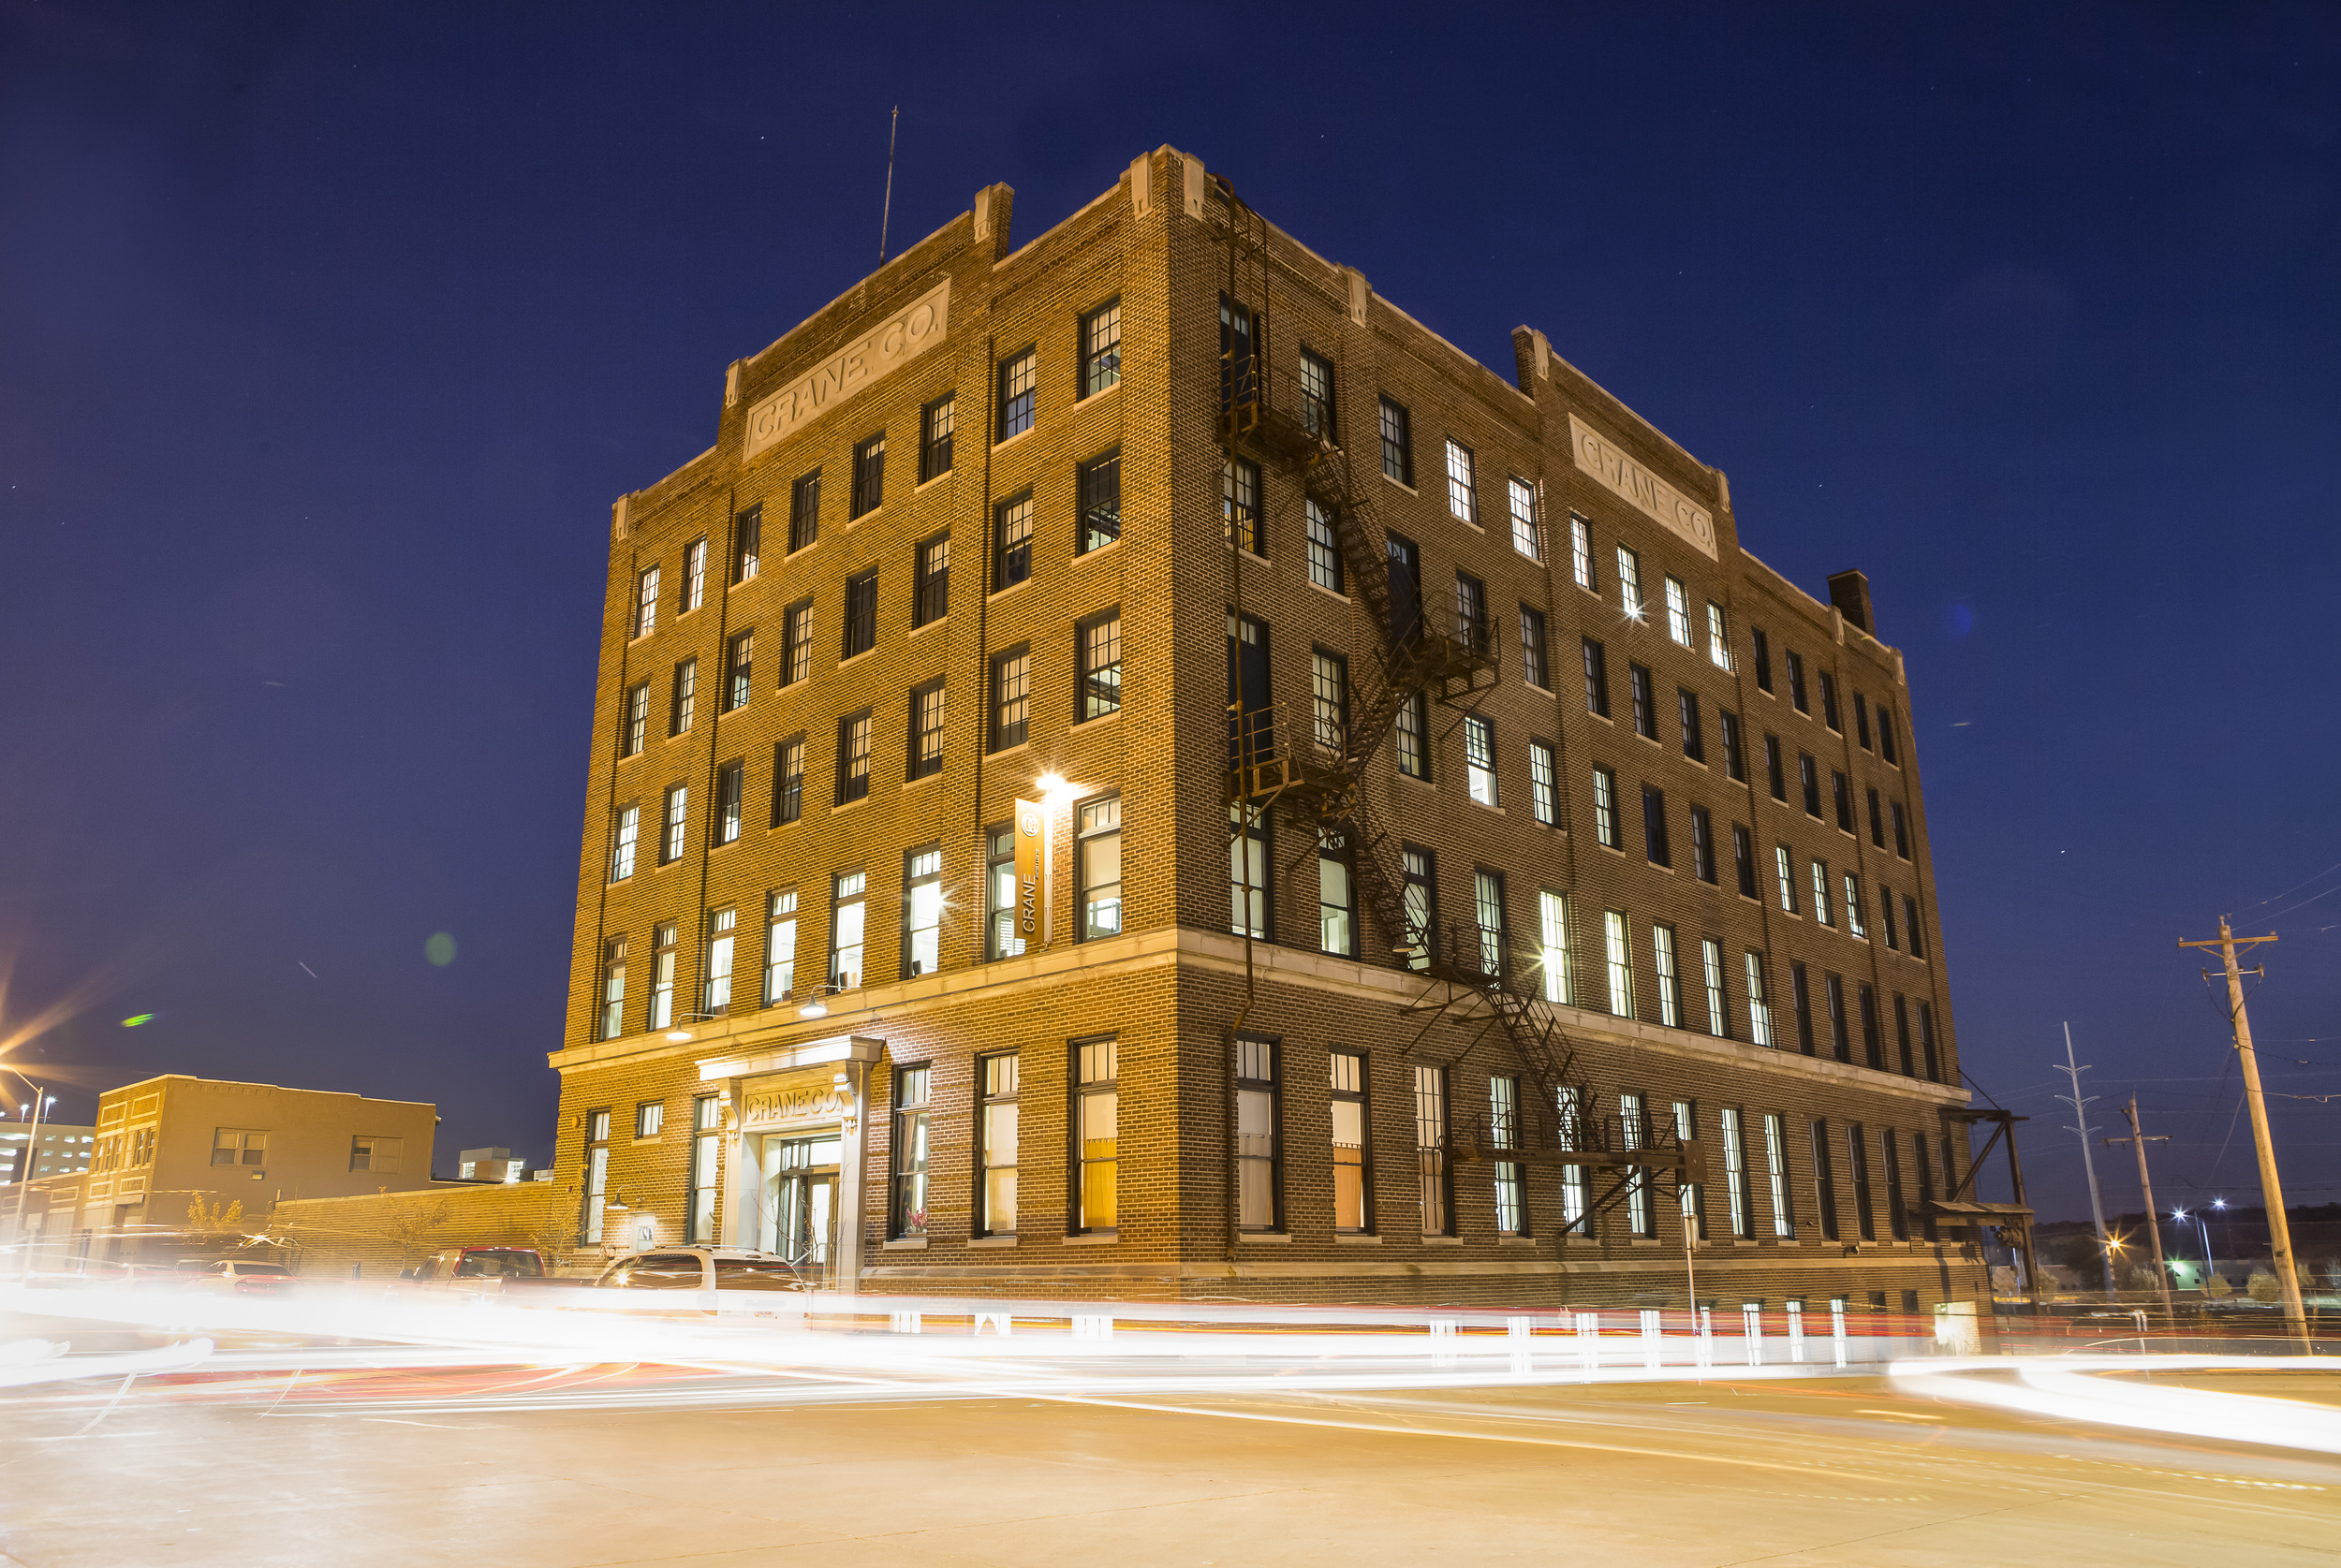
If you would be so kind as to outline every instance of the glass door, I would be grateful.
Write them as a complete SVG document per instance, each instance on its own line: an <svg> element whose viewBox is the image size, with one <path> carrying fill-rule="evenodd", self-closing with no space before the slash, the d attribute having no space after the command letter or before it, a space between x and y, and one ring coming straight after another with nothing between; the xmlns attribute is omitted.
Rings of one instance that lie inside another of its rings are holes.
<svg viewBox="0 0 2341 1568"><path fill-rule="evenodd" d="M763 1188L759 1209L760 1248L788 1259L824 1289L834 1285L838 1181L842 1147L839 1134L832 1131L807 1136L767 1136L762 1152Z"/></svg>

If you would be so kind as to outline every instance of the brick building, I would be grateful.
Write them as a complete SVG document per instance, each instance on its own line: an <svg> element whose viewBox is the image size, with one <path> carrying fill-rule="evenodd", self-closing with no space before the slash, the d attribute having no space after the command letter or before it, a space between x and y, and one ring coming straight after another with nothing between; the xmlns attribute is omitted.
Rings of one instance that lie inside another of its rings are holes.
<svg viewBox="0 0 2341 1568"><path fill-rule="evenodd" d="M1973 1239L1925 1212L1969 1158L1902 660L1876 633L1859 572L1813 598L1742 550L1727 482L1521 329L1508 382L1254 213L1193 157L1164 147L1047 234L1014 249L1004 185L726 375L714 446L614 507L567 1037L555 1177L589 1245L713 1239L799 1252L858 1289L1545 1303L1680 1303L1687 1227L1705 1299L1912 1308L1988 1297Z"/></svg>

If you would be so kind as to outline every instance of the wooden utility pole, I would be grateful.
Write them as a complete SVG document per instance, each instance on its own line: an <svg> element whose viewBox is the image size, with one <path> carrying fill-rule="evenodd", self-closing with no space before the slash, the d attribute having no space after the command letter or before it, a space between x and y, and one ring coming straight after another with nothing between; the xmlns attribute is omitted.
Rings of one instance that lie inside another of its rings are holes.
<svg viewBox="0 0 2341 1568"><path fill-rule="evenodd" d="M2228 993L2233 1048L2237 1051L2255 1137L2262 1194L2270 1232L2274 1262L2287 1314L2304 1350L2313 1350L2294 1258L2242 988L2235 948L2275 942L2278 936L2236 938L2225 916L2221 916L2217 939L2180 940L2179 946L2221 950Z"/></svg>
<svg viewBox="0 0 2341 1568"><path fill-rule="evenodd" d="M2144 1148L2148 1141L2168 1141L2167 1136L2147 1136L2142 1133L2135 1094L2129 1098L2124 1113L2132 1131L2128 1138L2105 1138L2107 1145L2128 1143L2134 1147L2144 1202L2146 1222L2152 1240L2155 1271L2167 1318L2174 1315L2168 1273L2158 1232L2158 1219L2152 1192Z"/></svg>

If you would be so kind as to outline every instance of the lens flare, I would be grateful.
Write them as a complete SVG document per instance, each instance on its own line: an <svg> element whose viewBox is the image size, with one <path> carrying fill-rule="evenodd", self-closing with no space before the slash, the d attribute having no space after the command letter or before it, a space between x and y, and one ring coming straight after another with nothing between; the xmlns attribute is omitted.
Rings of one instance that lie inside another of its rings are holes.
<svg viewBox="0 0 2341 1568"><path fill-rule="evenodd" d="M153 1020L157 1015L151 1013L143 1013L122 1019L122 1028L135 1028Z"/></svg>

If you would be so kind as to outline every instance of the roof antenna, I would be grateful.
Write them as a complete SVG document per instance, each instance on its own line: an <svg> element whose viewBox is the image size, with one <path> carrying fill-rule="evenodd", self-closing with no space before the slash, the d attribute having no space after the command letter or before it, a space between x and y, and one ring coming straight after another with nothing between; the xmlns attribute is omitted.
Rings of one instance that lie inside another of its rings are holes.
<svg viewBox="0 0 2341 1568"><path fill-rule="evenodd" d="M886 253L888 227L891 219L891 189L894 160L896 134L899 121L899 106L894 106L890 121L889 160L885 189L885 201L882 212L881 240L877 260L882 266Z"/></svg>

